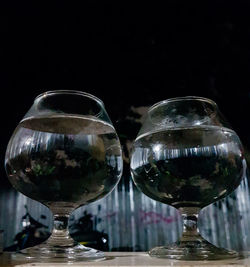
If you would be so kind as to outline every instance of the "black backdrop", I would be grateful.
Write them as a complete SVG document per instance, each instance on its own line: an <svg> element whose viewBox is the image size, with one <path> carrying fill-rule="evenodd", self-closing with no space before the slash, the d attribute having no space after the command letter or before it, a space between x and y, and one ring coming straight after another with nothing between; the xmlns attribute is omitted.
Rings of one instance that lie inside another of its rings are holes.
<svg viewBox="0 0 250 267"><path fill-rule="evenodd" d="M86 91L99 97L105 102L107 110L115 126L118 121L123 119L130 106L150 105L160 100L175 96L194 95L209 97L216 101L223 112L237 131L246 147L250 146L248 129L250 96L250 59L250 1L219 1L184 1L180 0L158 1L78 1L51 1L47 4L43 1L9 1L5 0L0 2L0 50L1 128L1 143L0 186L6 183L4 168L4 155L7 143L15 127L28 109L36 95L47 90L62 89L74 89Z"/></svg>

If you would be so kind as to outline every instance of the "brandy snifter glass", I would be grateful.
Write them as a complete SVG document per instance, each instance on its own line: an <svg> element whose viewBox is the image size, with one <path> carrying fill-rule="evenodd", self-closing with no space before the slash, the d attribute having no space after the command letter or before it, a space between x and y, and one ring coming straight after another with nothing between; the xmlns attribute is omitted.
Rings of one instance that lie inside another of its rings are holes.
<svg viewBox="0 0 250 267"><path fill-rule="evenodd" d="M181 260L212 260L232 258L237 257L239 253L214 246L204 239L199 233L197 223L199 211L204 207L227 196L238 187L246 171L246 165L242 145L238 136L219 111L216 103L209 99L191 96L170 99L157 103L150 108L140 131L133 145L131 160L131 172L135 183L142 192L154 200L173 206L181 212L183 219L183 233L181 239L176 243L151 249L149 254L154 257L160 257Z"/></svg>
<svg viewBox="0 0 250 267"><path fill-rule="evenodd" d="M21 254L31 259L57 261L99 260L105 258L104 253L95 249L86 247L76 242L70 237L68 227L68 220L70 213L79 207L102 198L114 188L120 179L122 171L122 154L119 139L105 109L103 102L95 96L80 91L64 90L44 92L36 98L31 108L15 129L7 148L5 160L5 167L9 180L15 189L28 197L44 204L51 210L54 216L54 224L52 233L48 240L39 245L21 250Z"/></svg>

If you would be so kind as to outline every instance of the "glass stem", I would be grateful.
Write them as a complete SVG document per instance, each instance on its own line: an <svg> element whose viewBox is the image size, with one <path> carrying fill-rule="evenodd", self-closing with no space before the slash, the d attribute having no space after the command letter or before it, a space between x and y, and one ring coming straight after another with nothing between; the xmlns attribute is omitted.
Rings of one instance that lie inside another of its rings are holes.
<svg viewBox="0 0 250 267"><path fill-rule="evenodd" d="M197 241L201 239L203 239L202 238L199 233L198 226L198 214L200 209L198 208L182 208L181 211L183 219L183 233L181 239L181 241Z"/></svg>
<svg viewBox="0 0 250 267"><path fill-rule="evenodd" d="M70 237L68 227L68 223L69 215L54 215L54 223L52 233L48 240L47 239L47 244L51 245L52 246L57 246L62 247L73 246L76 242Z"/></svg>

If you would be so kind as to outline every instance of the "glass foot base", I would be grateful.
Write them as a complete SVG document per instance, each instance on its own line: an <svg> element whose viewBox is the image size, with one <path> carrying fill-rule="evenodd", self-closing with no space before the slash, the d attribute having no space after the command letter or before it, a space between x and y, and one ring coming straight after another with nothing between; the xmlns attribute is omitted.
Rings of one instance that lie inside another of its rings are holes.
<svg viewBox="0 0 250 267"><path fill-rule="evenodd" d="M104 252L78 244L68 247L70 246L49 246L45 243L40 245L24 249L20 251L21 252L15 255L20 259L24 257L27 259L34 261L38 261L47 262L45 261L54 262L63 262L86 261L95 261L106 260Z"/></svg>
<svg viewBox="0 0 250 267"><path fill-rule="evenodd" d="M149 255L153 257L164 258L175 260L183 260L187 261L188 260L192 261L201 260L218 260L235 259L239 258L239 253L221 248L215 246L205 240L197 240L193 241L182 241L172 244L168 246L156 247L149 251Z"/></svg>

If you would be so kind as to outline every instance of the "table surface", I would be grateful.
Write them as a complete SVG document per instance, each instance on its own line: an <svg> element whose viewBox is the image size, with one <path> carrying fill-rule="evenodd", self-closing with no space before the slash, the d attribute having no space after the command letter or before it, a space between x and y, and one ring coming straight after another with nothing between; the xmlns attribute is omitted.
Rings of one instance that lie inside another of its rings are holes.
<svg viewBox="0 0 250 267"><path fill-rule="evenodd" d="M40 263L34 260L33 262L28 262L28 264L26 260L18 260L14 259L13 254L7 253L0 254L0 266L10 267L14 266L21 267L39 267L48 266L52 267L67 266L72 266L76 267L81 266L166 266L164 267L173 266L184 266L188 267L195 266L214 266L212 267L221 266L225 267L228 266L233 266L237 267L250 266L250 256L243 259L233 260L227 261L223 260L219 261L173 261L164 259L152 258L146 253L142 252L107 252L106 254L107 260L95 262L77 262L68 264L47 262L48 263Z"/></svg>

